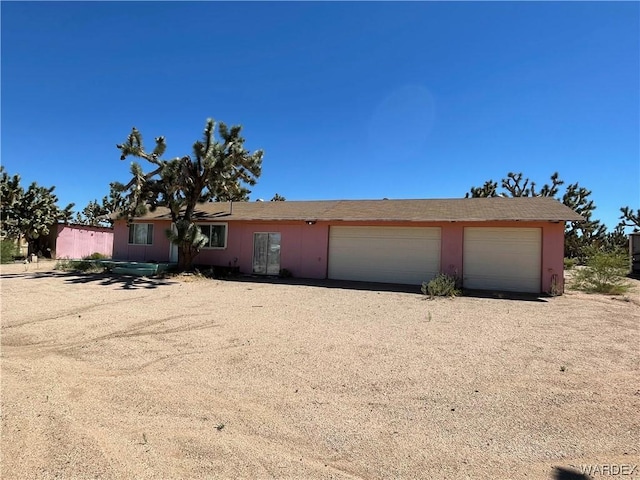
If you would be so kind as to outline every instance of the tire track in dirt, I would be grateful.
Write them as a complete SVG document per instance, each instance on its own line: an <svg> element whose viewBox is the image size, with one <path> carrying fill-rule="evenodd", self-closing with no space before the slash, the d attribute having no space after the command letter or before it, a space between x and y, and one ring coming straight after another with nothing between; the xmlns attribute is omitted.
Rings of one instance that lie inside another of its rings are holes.
<svg viewBox="0 0 640 480"><path fill-rule="evenodd" d="M103 371L99 372L95 370L92 371L92 375L96 377L117 377L131 373L137 373L155 364L170 360L193 355L198 355L204 353L201 351L196 351L192 352L183 352L169 355L165 355L161 357L144 363L138 366L129 368L121 368L112 373L106 373Z"/></svg>
<svg viewBox="0 0 640 480"><path fill-rule="evenodd" d="M128 338L146 336L171 334L203 330L218 327L222 325L214 321L209 321L168 328L146 330L148 329L163 324L172 320L184 318L185 314L177 314L167 317L141 322L130 328L120 330L84 340L52 345L43 345L44 342L36 342L32 344L3 345L3 349L11 351L11 357L31 357L40 358L49 354L53 354L57 353L64 354L68 351L73 349L82 348L95 343L121 338ZM197 315L189 315L190 317L199 316L209 316L205 313ZM0 357L5 357L4 353Z"/></svg>
<svg viewBox="0 0 640 480"><path fill-rule="evenodd" d="M131 297L124 299L119 299L115 301L101 302L63 312L50 317L37 319L3 326L2 329L10 329L43 322L55 320L91 311L99 307L104 307L118 304L122 304L133 301L138 301L151 298L155 301L163 300L171 296L167 295L161 297L157 297L150 295L142 295L144 296Z"/></svg>
<svg viewBox="0 0 640 480"><path fill-rule="evenodd" d="M217 445L223 446L232 457L234 466L251 465L253 470L252 478L335 478L355 480L370 478L366 473L359 473L345 464L349 459L343 455L336 456L335 452L325 451L323 456L323 449L312 443L301 443L295 428L281 435L270 436L260 432L254 425L268 425L273 418L282 415L282 411L277 411L274 407L253 401L246 401L241 404L229 397L217 395L210 400L220 411L224 411L240 420L236 423L232 421L221 429L219 434L224 436L223 440L216 438L213 443L206 440L204 436L194 432L193 436L183 438L181 450L187 456L189 451L205 452ZM237 471L220 473L227 474L226 478L246 478ZM255 475L256 466L267 475ZM241 419L253 419L250 423Z"/></svg>
<svg viewBox="0 0 640 480"><path fill-rule="evenodd" d="M49 389L47 395L28 384L20 388L14 388L3 392L3 407L10 407L12 412L22 412L22 415L3 415L2 451L3 455L3 478L23 478L23 463L36 452L38 474L31 478L102 478L106 477L115 478L115 473L111 468L102 451L87 433L89 429L79 428L72 411L67 404L58 400L59 392L55 394ZM91 463L84 463L77 460L89 456L93 459ZM6 441L6 435L11 430L13 441ZM54 450L51 445L58 446ZM14 432L21 432L17 436Z"/></svg>
<svg viewBox="0 0 640 480"><path fill-rule="evenodd" d="M317 449L310 445L303 446L280 442L276 444L268 439L257 435L241 435L240 438L236 436L226 445L233 445L236 454L242 456L247 463L258 462L264 471L268 473L271 478L305 478L296 474L295 470L291 473L282 473L288 467L282 465L282 460L287 461L293 466L298 465L315 473L331 474L331 478L337 478L357 480L365 480L368 476L359 474L345 466L333 464L331 460L324 460L318 456ZM274 457L283 459L273 462ZM264 454L270 452L269 456Z"/></svg>

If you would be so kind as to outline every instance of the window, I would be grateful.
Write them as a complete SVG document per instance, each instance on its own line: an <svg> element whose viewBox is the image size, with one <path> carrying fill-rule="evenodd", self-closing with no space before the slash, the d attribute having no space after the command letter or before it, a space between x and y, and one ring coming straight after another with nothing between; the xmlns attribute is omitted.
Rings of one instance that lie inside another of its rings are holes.
<svg viewBox="0 0 640 480"><path fill-rule="evenodd" d="M213 248L222 249L226 248L227 238L227 224L201 224L199 226L203 235L208 239L203 248Z"/></svg>
<svg viewBox="0 0 640 480"><path fill-rule="evenodd" d="M129 244L146 245L151 245L153 242L153 224L134 223L129 226Z"/></svg>

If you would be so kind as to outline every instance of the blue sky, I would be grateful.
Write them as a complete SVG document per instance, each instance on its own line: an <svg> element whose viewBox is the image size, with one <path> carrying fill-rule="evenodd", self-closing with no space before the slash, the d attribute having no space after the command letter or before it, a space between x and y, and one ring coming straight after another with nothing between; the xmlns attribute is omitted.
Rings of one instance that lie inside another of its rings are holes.
<svg viewBox="0 0 640 480"><path fill-rule="evenodd" d="M613 228L622 205L640 206L640 4L636 2L279 2L66 2L1 2L1 162L10 173L21 173L24 186L33 180L44 186L55 185L61 204L75 202L79 211L91 200L107 195L109 181L128 181L129 160L121 162L116 147L136 125L151 148L154 136L165 135L168 145L167 158L191 153L191 144L201 136L207 117L242 126L247 148L265 150L262 175L250 198L268 200L277 192L289 200L459 197L488 179L501 180L509 171L522 172L541 185L557 170L567 183L577 182L593 191L597 217Z"/></svg>

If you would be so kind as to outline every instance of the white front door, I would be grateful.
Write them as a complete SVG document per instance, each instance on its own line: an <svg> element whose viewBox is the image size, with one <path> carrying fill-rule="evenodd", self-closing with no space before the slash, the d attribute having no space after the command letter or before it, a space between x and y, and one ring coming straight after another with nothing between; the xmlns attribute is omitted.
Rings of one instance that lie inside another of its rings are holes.
<svg viewBox="0 0 640 480"><path fill-rule="evenodd" d="M253 273L257 274L276 275L280 274L280 252L281 234L278 232L268 233L254 233Z"/></svg>
<svg viewBox="0 0 640 480"><path fill-rule="evenodd" d="M178 261L178 246L174 243L170 241L170 245L169 260L172 263L177 263ZM177 233L177 231L175 225L176 224L172 224L171 228L173 232L173 233Z"/></svg>

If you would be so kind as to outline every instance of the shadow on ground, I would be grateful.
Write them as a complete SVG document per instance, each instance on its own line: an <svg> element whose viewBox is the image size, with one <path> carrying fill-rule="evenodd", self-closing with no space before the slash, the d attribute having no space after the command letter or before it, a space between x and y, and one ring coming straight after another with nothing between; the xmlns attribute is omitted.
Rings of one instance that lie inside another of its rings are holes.
<svg viewBox="0 0 640 480"><path fill-rule="evenodd" d="M5 279L23 278L28 280L49 279L60 279L69 284L88 284L95 283L102 286L114 287L127 290L142 289L152 289L179 283L166 278L153 278L111 273L93 273L54 271L46 271L42 272L34 271L27 271L23 273L1 274L0 278Z"/></svg>
<svg viewBox="0 0 640 480"><path fill-rule="evenodd" d="M560 467L556 467L554 470L554 474L552 478L554 480L591 480L592 478L591 476L580 473L574 470Z"/></svg>
<svg viewBox="0 0 640 480"><path fill-rule="evenodd" d="M144 277L106 272L102 273L78 272L69 272L57 271L29 271L7 274L0 274L0 278L24 278L28 279L49 278L60 278L70 284L82 284L97 283L104 286L113 286L125 289L151 289L173 284L180 283L166 276ZM420 286L414 285L322 279L286 278L275 276L249 275L233 275L224 277L215 277L219 280L230 282L260 283L278 285L297 285L323 288L356 290L378 292L393 292L423 295ZM473 298L486 298L500 300L513 300L535 302L547 302L548 300L543 296L532 294L496 291L468 290L464 289L461 296Z"/></svg>
<svg viewBox="0 0 640 480"><path fill-rule="evenodd" d="M513 300L535 302L540 302L544 303L548 302L548 299L538 294L501 291L466 290L465 288L462 295L466 297L479 298L487 298L501 300Z"/></svg>
<svg viewBox="0 0 640 480"><path fill-rule="evenodd" d="M420 286L400 284L364 282L321 279L285 278L274 276L241 275L239 276L231 276L224 278L220 278L220 280L232 282L245 282L274 284L311 286L325 288L345 289L370 291L407 293L419 295L423 295ZM538 295L522 293L489 291L473 290L464 290L462 295L466 297L479 298L490 298L506 300L514 300L538 302L548 302L545 298Z"/></svg>
<svg viewBox="0 0 640 480"><path fill-rule="evenodd" d="M275 276L242 275L240 276L231 276L219 279L223 281L233 282L260 283L278 285L294 285L318 287L323 288L374 291L409 293L421 295L420 287L413 285L394 284L350 281L321 279L287 278L283 278Z"/></svg>

